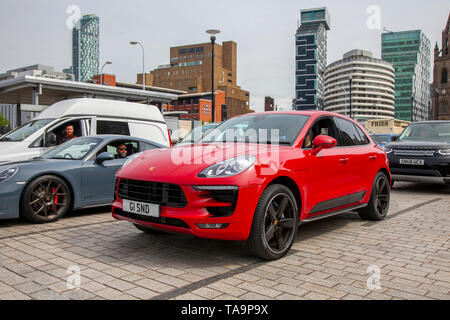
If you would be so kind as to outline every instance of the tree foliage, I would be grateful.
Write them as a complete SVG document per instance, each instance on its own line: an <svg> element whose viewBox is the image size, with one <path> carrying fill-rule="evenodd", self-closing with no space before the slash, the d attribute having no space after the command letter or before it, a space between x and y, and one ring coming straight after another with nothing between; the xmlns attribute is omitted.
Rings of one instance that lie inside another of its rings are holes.
<svg viewBox="0 0 450 320"><path fill-rule="evenodd" d="M4 118L2 114L0 114L0 127L5 127L9 125L9 121L8 120Z"/></svg>

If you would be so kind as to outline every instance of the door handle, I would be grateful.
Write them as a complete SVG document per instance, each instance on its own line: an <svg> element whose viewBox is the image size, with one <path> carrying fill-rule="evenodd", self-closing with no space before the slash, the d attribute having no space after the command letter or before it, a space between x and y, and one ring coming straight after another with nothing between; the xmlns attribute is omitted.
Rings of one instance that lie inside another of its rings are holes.
<svg viewBox="0 0 450 320"><path fill-rule="evenodd" d="M343 164L346 164L348 162L349 158L342 158L338 160Z"/></svg>
<svg viewBox="0 0 450 320"><path fill-rule="evenodd" d="M377 156L375 155L371 155L370 157L369 155L369 160L376 160Z"/></svg>

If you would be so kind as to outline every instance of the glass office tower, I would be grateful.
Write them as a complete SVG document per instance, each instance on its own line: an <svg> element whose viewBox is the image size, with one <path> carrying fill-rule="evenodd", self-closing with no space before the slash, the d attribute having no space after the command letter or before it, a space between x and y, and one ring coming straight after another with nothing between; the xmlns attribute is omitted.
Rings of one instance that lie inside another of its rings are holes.
<svg viewBox="0 0 450 320"><path fill-rule="evenodd" d="M395 71L395 118L410 121L419 121L428 119L428 110L430 74L431 54L430 40L424 34L421 30L411 30L413 31L394 32L382 33L382 59L393 64Z"/></svg>
<svg viewBox="0 0 450 320"><path fill-rule="evenodd" d="M330 18L326 8L319 8L315 9L301 10L301 22L296 34L296 52L295 81L295 97L293 105L294 110L316 109L323 110L323 98L324 94L323 83L324 82L323 75L327 65L327 31L330 30Z"/></svg>
<svg viewBox="0 0 450 320"><path fill-rule="evenodd" d="M72 52L72 70L75 77L75 81L85 82L91 80L93 76L99 73L99 17L94 15L84 15L77 26L72 29L72 41L73 45Z"/></svg>

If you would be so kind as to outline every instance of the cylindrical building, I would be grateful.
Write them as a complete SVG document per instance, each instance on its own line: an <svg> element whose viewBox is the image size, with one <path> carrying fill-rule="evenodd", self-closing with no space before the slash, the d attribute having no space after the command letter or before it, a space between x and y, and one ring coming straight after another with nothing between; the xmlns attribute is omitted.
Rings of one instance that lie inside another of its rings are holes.
<svg viewBox="0 0 450 320"><path fill-rule="evenodd" d="M394 69L391 63L379 59L373 58L372 52L361 50L352 50L344 55L342 60L333 63L328 66L324 74L325 80L324 109L351 117L359 122L364 123L368 120L373 119L390 119L394 118L394 94L395 90L394 81Z"/></svg>

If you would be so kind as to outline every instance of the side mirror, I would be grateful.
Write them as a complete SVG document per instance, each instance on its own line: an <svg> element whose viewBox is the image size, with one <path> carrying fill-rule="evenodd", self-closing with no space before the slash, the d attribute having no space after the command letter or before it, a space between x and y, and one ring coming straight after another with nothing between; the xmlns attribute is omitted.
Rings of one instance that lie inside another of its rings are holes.
<svg viewBox="0 0 450 320"><path fill-rule="evenodd" d="M110 160L114 160L115 158L116 157L112 154L108 152L104 152L100 154L99 154L95 160L95 163L100 164L101 164L106 161Z"/></svg>
<svg viewBox="0 0 450 320"><path fill-rule="evenodd" d="M45 147L52 147L57 145L57 141L55 133L51 133L47 135L45 139Z"/></svg>
<svg viewBox="0 0 450 320"><path fill-rule="evenodd" d="M337 146L337 141L333 138L329 136L323 135L318 135L313 141L313 148L311 152L311 154L315 155L321 151L323 149L329 149Z"/></svg>
<svg viewBox="0 0 450 320"><path fill-rule="evenodd" d="M398 140L398 136L393 136L390 138L390 142L394 142Z"/></svg>
<svg viewBox="0 0 450 320"><path fill-rule="evenodd" d="M175 136L171 136L171 140L173 145L174 145L180 142L181 141L183 140L181 139L179 139L178 135L173 135Z"/></svg>

